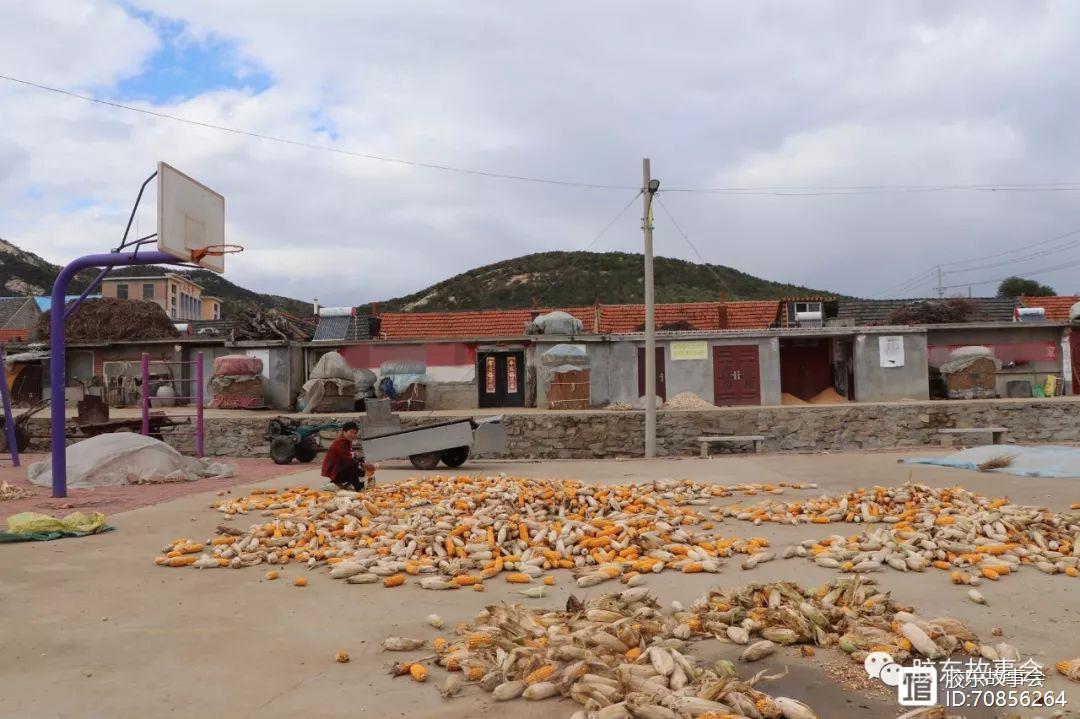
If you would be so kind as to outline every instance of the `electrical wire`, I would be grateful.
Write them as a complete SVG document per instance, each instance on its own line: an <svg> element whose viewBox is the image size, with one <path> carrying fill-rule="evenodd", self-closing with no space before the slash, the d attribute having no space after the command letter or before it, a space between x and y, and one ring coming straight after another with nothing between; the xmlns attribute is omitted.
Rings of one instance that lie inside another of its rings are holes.
<svg viewBox="0 0 1080 719"><path fill-rule="evenodd" d="M598 234L596 234L590 243L584 247L584 251L590 250L616 223L630 207L638 197L640 197L643 191L639 189L635 195L627 202Z"/></svg>
<svg viewBox="0 0 1080 719"><path fill-rule="evenodd" d="M482 177L532 183L591 189L624 190L636 190L636 186L589 183L549 178L544 178L459 167L449 165L411 160L389 156L353 151L225 126L101 99L34 82L0 74L0 79L30 87L101 105L133 112L203 128L216 130L242 136L325 152L388 163Z"/></svg>
<svg viewBox="0 0 1080 719"><path fill-rule="evenodd" d="M663 192L707 194L729 196L747 195L754 196L801 197L810 196L913 194L969 191L988 192L1043 192L1080 191L1080 182L1065 181L1050 183L1028 183L1006 184L907 186L899 185L857 186L789 186L764 187L664 188Z"/></svg>
<svg viewBox="0 0 1080 719"><path fill-rule="evenodd" d="M28 80L0 74L0 80L100 105L194 126L277 143L375 161L495 179L590 189L623 190L635 190L635 186L595 183L503 173L348 150L216 124L94 97ZM980 184L903 185L802 186L723 187L677 187L665 188L659 192L669 192L726 195L760 195L785 197L847 195L899 194L968 191L1009 192L1041 192L1080 191L1080 182L1074 181L1063 182Z"/></svg>
<svg viewBox="0 0 1080 719"><path fill-rule="evenodd" d="M976 286L988 284L995 284L1014 277L1027 278L1032 276L1050 273L1074 267L1080 266L1080 260L1076 260L1071 262L1058 265L1051 267L1045 267L1040 269L999 278L968 282L951 285L945 285L940 289L953 289L963 287Z"/></svg>
<svg viewBox="0 0 1080 719"><path fill-rule="evenodd" d="M683 238L691 248L699 260L717 280L720 284L724 292L730 296L732 294L730 288L726 282L715 270L712 264L707 261L698 250L696 246L682 228L662 200L658 195L654 195L654 200L661 208L667 216L677 231Z"/></svg>

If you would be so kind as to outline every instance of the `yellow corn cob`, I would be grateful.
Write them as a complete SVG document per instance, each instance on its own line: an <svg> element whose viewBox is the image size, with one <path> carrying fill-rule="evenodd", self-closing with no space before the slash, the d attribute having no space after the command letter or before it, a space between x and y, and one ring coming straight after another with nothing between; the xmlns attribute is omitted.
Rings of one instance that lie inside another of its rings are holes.
<svg viewBox="0 0 1080 719"><path fill-rule="evenodd" d="M495 638L493 634L482 632L468 634L467 640L468 648L473 649L486 648L494 646L495 642Z"/></svg>
<svg viewBox="0 0 1080 719"><path fill-rule="evenodd" d="M508 583L520 583L522 584L531 582L529 575L521 573L508 573L505 578Z"/></svg>
<svg viewBox="0 0 1080 719"><path fill-rule="evenodd" d="M525 678L526 685L530 685L547 680L556 673L557 667L553 664L545 664L532 671Z"/></svg>
<svg viewBox="0 0 1080 719"><path fill-rule="evenodd" d="M410 667L409 673L412 679L417 682L422 682L426 681L428 674L427 670L421 663L413 663Z"/></svg>

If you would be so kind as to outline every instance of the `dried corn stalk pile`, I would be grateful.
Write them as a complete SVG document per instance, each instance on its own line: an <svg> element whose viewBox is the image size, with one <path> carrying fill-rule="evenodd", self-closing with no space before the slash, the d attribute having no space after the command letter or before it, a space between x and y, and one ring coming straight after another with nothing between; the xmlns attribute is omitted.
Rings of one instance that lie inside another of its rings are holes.
<svg viewBox="0 0 1080 719"><path fill-rule="evenodd" d="M13 485L5 481L0 481L0 501L4 501L22 499L34 496L33 492L30 491L25 488Z"/></svg>
<svg viewBox="0 0 1080 719"><path fill-rule="evenodd" d="M835 580L815 590L806 590L791 582L766 584L754 583L735 590L714 590L692 607L704 633L723 636L738 644L748 645L743 654L744 660L753 661L773 653L781 645L837 646L850 655L855 662L862 663L870 651L888 652L898 664L914 657L941 659L961 650L991 660L1001 658L1020 659L1017 649L1003 642L993 645L980 644L971 630L960 621L946 617L926 619L915 614L913 608L894 601L887 592L880 591L872 577L859 576Z"/></svg>
<svg viewBox="0 0 1080 719"><path fill-rule="evenodd" d="M507 581L529 583L554 567L576 570L579 586L590 586L619 577L633 584L637 575L669 568L689 573L719 571L719 559L736 553L759 554L768 544L767 540L717 537L714 524L700 512L716 498L741 494L781 493L787 488L809 488L813 485L708 485L686 481L592 487L579 482L505 477L421 477L397 484L375 487L362 495L314 491L301 487L286 491L256 490L246 497L226 499L214 506L228 518L257 513L262 519L245 532L227 531L203 544L181 539L167 545L157 563L167 566L232 567L300 562L312 567L334 564L330 577L366 584L384 578L385 586L400 586L405 574L426 575L419 583L424 589L451 589L472 585L505 571Z"/></svg>
<svg viewBox="0 0 1080 719"><path fill-rule="evenodd" d="M1045 509L1014 504L1003 498L991 499L960 488L938 489L909 483L895 488L876 487L804 502L765 502L749 507L726 507L722 514L749 521L763 522L828 524L838 522L878 525L850 536L835 535L818 540L807 540L785 551L784 557L804 556L823 566L853 572L872 572L887 566L899 571L922 571L930 567L953 571L953 581L962 584L978 584L982 578L995 580L1029 564L1048 574L1062 573L1074 577L1080 576L1080 515L1059 514Z"/></svg>
<svg viewBox="0 0 1080 719"><path fill-rule="evenodd" d="M694 640L714 638L746 646L740 658L745 662L757 661L776 651L780 644L839 646L861 663L869 651L889 651L898 662L913 655L938 658L963 648L976 655L1019 658L1015 649L1003 643L995 647L979 645L970 630L955 618L923 619L877 590L872 578L839 578L816 590L806 590L792 583L754 584L732 591L714 590L691 606L665 615L643 587L598 597L583 605L571 597L566 611L531 610L519 605L487 606L471 624L459 624L451 640L440 637L434 641L435 663L451 672L460 671L499 701L521 698L536 700L564 696L584 706L580 717L597 711L602 719L631 717L722 716L773 719L780 717L811 718L817 715L794 699L772 697L755 688L763 673L746 682L737 678L734 665L722 659L713 667L701 667L687 649ZM424 643L394 636L383 643L386 648L418 649ZM394 674L407 674L415 662L398 663Z"/></svg>

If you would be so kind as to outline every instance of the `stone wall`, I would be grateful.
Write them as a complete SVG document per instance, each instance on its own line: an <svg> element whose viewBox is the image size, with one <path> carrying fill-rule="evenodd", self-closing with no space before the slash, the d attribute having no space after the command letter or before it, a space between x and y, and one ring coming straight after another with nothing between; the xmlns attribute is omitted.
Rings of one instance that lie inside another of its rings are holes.
<svg viewBox="0 0 1080 719"><path fill-rule="evenodd" d="M696 455L699 447L695 437L715 434L765 435L764 451L808 451L892 448L938 445L952 437L936 433L939 428L1003 426L1009 429L1006 440L1024 443L1080 442L1080 401L1060 398L1036 400L987 400L808 406L728 408L704 411L664 411L658 412L657 445L660 456ZM505 413L509 457L576 459L643 456L644 412L589 412ZM268 417L207 418L206 453L224 456L265 456L269 445L263 437ZM47 449L48 420L31 420L35 449ZM402 425L409 426L453 419L449 417L403 416ZM713 451L745 452L749 447L717 445ZM193 449L189 441L178 448L190 453ZM975 436L971 442L986 442L990 439Z"/></svg>

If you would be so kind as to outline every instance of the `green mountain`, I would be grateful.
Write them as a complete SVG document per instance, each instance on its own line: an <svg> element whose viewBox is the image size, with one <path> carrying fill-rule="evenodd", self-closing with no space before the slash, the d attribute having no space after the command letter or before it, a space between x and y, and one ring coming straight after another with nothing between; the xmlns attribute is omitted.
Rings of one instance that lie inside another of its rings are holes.
<svg viewBox="0 0 1080 719"><path fill-rule="evenodd" d="M207 294L222 299L223 318L234 317L240 307L246 304L255 304L265 309L273 308L303 317L310 316L312 309L311 303L277 295L258 293L235 284L215 273L201 269L150 266L116 268L110 275L117 276L136 276L166 272L172 272L189 278L201 285ZM61 268L0 238L0 294L17 295L48 295ZM96 277L96 272L83 272L74 278L70 286L70 293L79 293Z"/></svg>
<svg viewBox="0 0 1080 719"><path fill-rule="evenodd" d="M610 304L639 303L644 301L643 255L617 252L544 252L525 256L470 270L415 293L379 304L380 309L391 311L428 311L590 305L597 301ZM769 299L830 293L795 285L765 280L722 265L710 265L656 256L654 263L656 300L665 303L699 301Z"/></svg>
<svg viewBox="0 0 1080 719"><path fill-rule="evenodd" d="M521 308L535 306L581 306L601 302L609 304L638 303L643 301L642 255L629 253L548 252L529 255L470 270L409 295L378 303L382 311L434 311ZM708 265L657 256L654 263L657 302L680 302L764 299L829 293L804 287L765 280L722 265ZM222 298L224 318L233 318L245 303L307 317L311 312L311 303L277 295L260 293L241 287L208 270L146 266L116 268L113 276L136 276L167 271L186 276L203 286L206 294ZM47 295L60 268L0 238L0 294L25 295ZM85 272L75 278L70 291L81 292L97 273Z"/></svg>

